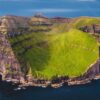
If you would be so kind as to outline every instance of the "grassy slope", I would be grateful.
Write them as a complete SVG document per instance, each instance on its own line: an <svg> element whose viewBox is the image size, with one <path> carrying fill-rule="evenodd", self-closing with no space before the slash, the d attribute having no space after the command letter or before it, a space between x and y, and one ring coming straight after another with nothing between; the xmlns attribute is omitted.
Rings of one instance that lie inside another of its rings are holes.
<svg viewBox="0 0 100 100"><path fill-rule="evenodd" d="M60 33L60 34L68 31L69 30L68 25L68 23L64 23L60 24L55 24L52 26L52 30L49 32L47 33L50 34L56 34Z"/></svg>
<svg viewBox="0 0 100 100"><path fill-rule="evenodd" d="M57 36L54 36L53 39L50 49L51 50L50 54L51 56L47 65L48 67L49 65L48 69L46 69L42 72L46 72L44 73L49 77L51 77L53 75L68 75L69 77L73 77L78 76L84 73L91 63L92 63L97 59L98 55L97 43L96 42L92 37L85 33L81 32L77 30L71 30L70 32L62 34L61 36L61 34Z"/></svg>
<svg viewBox="0 0 100 100"><path fill-rule="evenodd" d="M80 17L75 19L71 22L73 23L70 23L70 27L76 28L80 28L79 27L93 24L100 24L100 19L99 18L95 18L85 17Z"/></svg>
<svg viewBox="0 0 100 100"><path fill-rule="evenodd" d="M22 36L18 37L15 39L11 39L11 42L18 41L24 39L28 37L32 37L30 41L22 42L19 44L18 44L13 48L17 54L20 50L21 50L26 46L33 45L33 48L27 51L27 52L18 58L23 59L24 59L24 63L25 62L30 66L32 70L32 74L37 77L44 77L50 79L54 76L57 75L67 75L70 77L78 76L84 73L91 64L95 62L98 57L98 48L97 43L93 37L87 34L82 32L75 29L73 29L68 32L67 32L60 34L48 35L40 33L35 33Z"/></svg>
<svg viewBox="0 0 100 100"><path fill-rule="evenodd" d="M33 76L38 77L42 77L50 79L54 76L57 75L68 75L69 77L73 77L82 75L89 67L91 64L95 62L98 58L98 45L95 39L90 35L86 33L79 31L77 28L84 25L96 24L100 23L100 21L99 19L91 18L85 17L87 18L82 17L75 20L69 25L66 24L58 25L53 26L53 30L49 33L63 33L61 34L50 34L38 33L26 34L21 36L15 37L17 38L10 39L11 44L18 41L23 40L27 38L30 38L30 40L24 41L18 44L16 44L13 48L19 60L23 60L29 67L31 67L32 72ZM25 53L19 56L18 55L19 52L24 50L23 49L23 48L29 46L30 45L34 46ZM72 28L69 32L68 31L69 28Z"/></svg>

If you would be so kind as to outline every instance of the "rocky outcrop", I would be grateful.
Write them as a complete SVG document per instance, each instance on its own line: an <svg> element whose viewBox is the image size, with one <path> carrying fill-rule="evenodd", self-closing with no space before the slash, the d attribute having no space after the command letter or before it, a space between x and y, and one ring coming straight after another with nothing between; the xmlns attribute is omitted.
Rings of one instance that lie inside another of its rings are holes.
<svg viewBox="0 0 100 100"><path fill-rule="evenodd" d="M71 18L67 18L59 17L54 17L56 18L52 18L51 21L54 23L69 23L73 20Z"/></svg>
<svg viewBox="0 0 100 100"><path fill-rule="evenodd" d="M0 32L5 33L6 32L7 33L11 32L9 33L14 32L18 31L17 32L19 31L17 30L24 29L25 29L29 27L28 23L29 19L28 18L15 16L14 16L9 15L7 16L0 17Z"/></svg>
<svg viewBox="0 0 100 100"><path fill-rule="evenodd" d="M42 15L34 15L36 16L32 17L30 21L31 21L32 25L36 25L34 26L39 25L45 25L43 26L47 25L45 26L51 26L56 23L69 23L73 20L71 18L67 18L59 17L52 18L48 18Z"/></svg>
<svg viewBox="0 0 100 100"><path fill-rule="evenodd" d="M100 24L93 24L91 25L85 26L78 28L84 32L87 32L93 34L98 33L99 35L100 31Z"/></svg>
<svg viewBox="0 0 100 100"><path fill-rule="evenodd" d="M47 32L51 31L53 27L52 27L56 22L56 24L65 23L69 23L73 20L70 18L66 18L58 17L52 18L48 18L42 15L38 14L36 14L36 15L30 18L26 17L15 16L9 15L1 17L0 18L0 32L3 33L7 33L9 37L13 37L17 35L24 34L27 32Z"/></svg>
<svg viewBox="0 0 100 100"><path fill-rule="evenodd" d="M41 14L37 14L30 19L30 24L33 26L51 26L52 24L51 20L50 19L46 17Z"/></svg>
<svg viewBox="0 0 100 100"><path fill-rule="evenodd" d="M0 34L0 74L2 75L2 79L8 81L20 82L23 78L24 81L23 75L21 71L21 67L19 62L16 57L8 40L6 35L5 35L1 33Z"/></svg>
<svg viewBox="0 0 100 100"><path fill-rule="evenodd" d="M98 79L100 79L100 60L99 60L94 64L92 64L88 70L87 69L86 74L85 72L82 76L71 79L68 80L68 85L77 85L81 84L79 85L89 83L93 80Z"/></svg>

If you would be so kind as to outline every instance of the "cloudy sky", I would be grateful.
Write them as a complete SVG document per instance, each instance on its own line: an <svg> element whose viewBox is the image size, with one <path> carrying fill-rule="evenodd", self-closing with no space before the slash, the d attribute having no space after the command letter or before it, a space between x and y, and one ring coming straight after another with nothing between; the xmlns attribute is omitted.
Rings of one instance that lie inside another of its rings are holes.
<svg viewBox="0 0 100 100"><path fill-rule="evenodd" d="M0 16L5 15L14 15L27 16L31 16L35 14L36 13L42 13L46 16L52 17L55 16L72 17L85 16L91 16L96 17L94 16L99 17L100 15L100 0L0 0Z"/></svg>

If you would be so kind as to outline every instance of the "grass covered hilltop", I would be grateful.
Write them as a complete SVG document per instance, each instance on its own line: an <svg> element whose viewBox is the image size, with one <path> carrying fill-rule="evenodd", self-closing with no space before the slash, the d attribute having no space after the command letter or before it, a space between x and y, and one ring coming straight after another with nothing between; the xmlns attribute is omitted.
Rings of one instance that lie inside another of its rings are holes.
<svg viewBox="0 0 100 100"><path fill-rule="evenodd" d="M95 18L87 18L81 17L83 18L78 18L73 20L73 21L68 24L69 23L65 23L63 24L57 23L50 27L52 29L48 32L44 32L42 31L36 32L36 31L17 36L13 38L9 38L10 41L12 45L14 51L16 55L21 64L22 70L25 71L26 74L32 75L37 78L51 79L55 76L64 76L75 77L79 76L83 74L88 70L90 66L96 62L98 58L98 43L93 35L90 34L79 30L79 27L82 27L86 25L96 24L100 23L100 20ZM36 28L41 30L45 28L48 28L48 26L37 26L31 25L31 30L37 29ZM24 69L26 68L27 70Z"/></svg>

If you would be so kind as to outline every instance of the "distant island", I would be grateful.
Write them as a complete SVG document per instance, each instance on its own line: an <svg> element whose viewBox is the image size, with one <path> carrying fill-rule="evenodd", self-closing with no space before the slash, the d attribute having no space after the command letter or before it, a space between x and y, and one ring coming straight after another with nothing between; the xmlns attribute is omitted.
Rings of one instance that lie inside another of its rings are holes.
<svg viewBox="0 0 100 100"><path fill-rule="evenodd" d="M44 16L40 14L37 14L32 17L25 17L9 15L0 17L0 74L3 81L12 82L16 84L19 84L19 87L34 86L38 86L45 87L50 86L56 88L60 87L64 84L71 85L76 85L89 83L93 80L96 79L100 79L100 48L99 44L100 40L100 18L85 17L71 18L67 18L59 17L49 18Z"/></svg>

